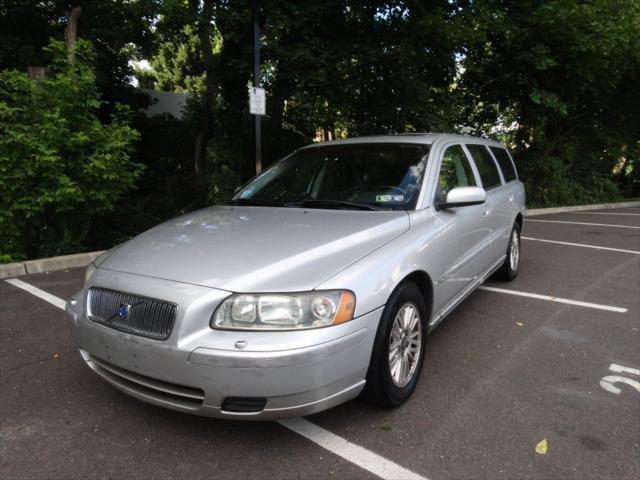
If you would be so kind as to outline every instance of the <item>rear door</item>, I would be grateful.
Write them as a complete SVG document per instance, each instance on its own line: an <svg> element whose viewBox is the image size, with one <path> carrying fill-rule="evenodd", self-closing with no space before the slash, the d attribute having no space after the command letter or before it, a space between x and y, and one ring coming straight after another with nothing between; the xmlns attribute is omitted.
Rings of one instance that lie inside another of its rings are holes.
<svg viewBox="0 0 640 480"><path fill-rule="evenodd" d="M525 195L523 183L519 181L514 162L506 148L499 146L490 146L489 150L498 164L504 181L509 213L509 218L512 222L520 212L521 206L525 204Z"/></svg>

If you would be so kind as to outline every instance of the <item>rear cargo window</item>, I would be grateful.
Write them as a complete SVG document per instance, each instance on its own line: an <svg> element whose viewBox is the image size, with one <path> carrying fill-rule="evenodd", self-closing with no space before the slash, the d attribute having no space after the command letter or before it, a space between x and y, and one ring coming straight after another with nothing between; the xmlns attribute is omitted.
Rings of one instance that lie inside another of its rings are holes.
<svg viewBox="0 0 640 480"><path fill-rule="evenodd" d="M517 179L517 175L512 161L511 160L509 155L505 149L496 147L490 147L501 169L506 182L509 182Z"/></svg>
<svg viewBox="0 0 640 480"><path fill-rule="evenodd" d="M467 147L471 153L479 172L484 190L493 188L501 185L501 179L496 165L491 155L484 145L474 144L466 144Z"/></svg>

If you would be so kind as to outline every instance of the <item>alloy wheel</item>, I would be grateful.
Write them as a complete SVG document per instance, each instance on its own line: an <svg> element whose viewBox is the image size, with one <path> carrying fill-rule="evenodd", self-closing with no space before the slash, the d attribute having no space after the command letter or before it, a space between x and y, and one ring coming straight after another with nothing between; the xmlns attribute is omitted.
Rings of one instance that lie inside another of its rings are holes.
<svg viewBox="0 0 640 480"><path fill-rule="evenodd" d="M510 267L513 272L517 271L519 263L520 251L520 238L515 228L512 233L511 246L509 254L510 262Z"/></svg>
<svg viewBox="0 0 640 480"><path fill-rule="evenodd" d="M391 377L394 384L399 387L403 387L409 384L415 373L419 362L422 345L422 324L419 312L417 306L413 303L409 302L402 305L396 314L389 339L388 360Z"/></svg>

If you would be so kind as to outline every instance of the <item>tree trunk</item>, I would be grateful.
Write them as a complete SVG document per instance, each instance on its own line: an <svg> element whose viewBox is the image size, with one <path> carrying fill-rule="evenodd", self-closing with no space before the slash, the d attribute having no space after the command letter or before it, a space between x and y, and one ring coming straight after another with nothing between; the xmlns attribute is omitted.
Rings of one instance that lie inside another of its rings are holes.
<svg viewBox="0 0 640 480"><path fill-rule="evenodd" d="M67 52L68 63L71 65L75 64L76 43L77 35L77 29L78 19L82 10L82 6L75 6L69 11L67 11L68 22L65 31L65 40Z"/></svg>
<svg viewBox="0 0 640 480"><path fill-rule="evenodd" d="M202 10L199 9L200 0L190 0L191 5L195 12L198 12L198 33L203 61L205 68L205 78L206 88L203 100L204 106L200 129L196 139L194 151L194 170L197 175L201 174L202 170L202 160L203 154L206 148L208 138L209 120L213 115L215 104L215 92L214 59L211 41L211 21L213 17L215 4L213 0L202 0Z"/></svg>
<svg viewBox="0 0 640 480"><path fill-rule="evenodd" d="M46 67L38 66L27 66L27 72L30 79L35 80L41 80L46 78L47 72L47 71Z"/></svg>
<svg viewBox="0 0 640 480"><path fill-rule="evenodd" d="M205 118L200 130L195 140L194 149L194 170L197 175L200 175L202 171L202 159L205 141L206 134L205 133L208 126L205 114Z"/></svg>
<svg viewBox="0 0 640 480"><path fill-rule="evenodd" d="M613 169L613 175L620 175L624 170L627 163L627 154L628 146L627 144L623 144L620 149L620 154Z"/></svg>
<svg viewBox="0 0 640 480"><path fill-rule="evenodd" d="M210 96L210 104L209 106L212 110L213 104L215 87L214 68L214 59L211 41L211 23L214 13L214 0L203 0L203 8L199 23L199 35L202 54L205 67L207 92Z"/></svg>

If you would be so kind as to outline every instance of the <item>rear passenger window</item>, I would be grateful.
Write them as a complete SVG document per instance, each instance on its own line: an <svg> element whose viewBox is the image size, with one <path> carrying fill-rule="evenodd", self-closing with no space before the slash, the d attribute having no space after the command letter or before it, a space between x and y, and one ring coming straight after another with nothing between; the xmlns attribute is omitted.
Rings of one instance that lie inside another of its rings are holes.
<svg viewBox="0 0 640 480"><path fill-rule="evenodd" d="M477 186L472 168L464 151L460 145L455 145L448 147L443 155L438 181L436 196L436 201L444 202L449 191L456 187L463 186Z"/></svg>
<svg viewBox="0 0 640 480"><path fill-rule="evenodd" d="M509 182L517 179L515 168L511 160L509 155L505 149L497 147L490 147L501 169L506 182Z"/></svg>
<svg viewBox="0 0 640 480"><path fill-rule="evenodd" d="M501 185L501 181L499 173L492 156L484 145L474 144L468 144L467 147L471 153L479 172L484 189L487 190L495 187Z"/></svg>

